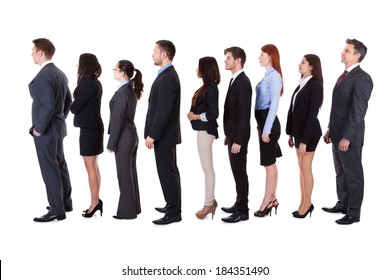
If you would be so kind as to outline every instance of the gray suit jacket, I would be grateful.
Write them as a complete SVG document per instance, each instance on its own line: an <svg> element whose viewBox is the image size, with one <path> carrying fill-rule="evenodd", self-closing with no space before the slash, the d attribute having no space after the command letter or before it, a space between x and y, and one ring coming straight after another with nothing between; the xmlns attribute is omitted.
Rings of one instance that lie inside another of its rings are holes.
<svg viewBox="0 0 390 280"><path fill-rule="evenodd" d="M43 67L29 85L30 94L33 100L32 105L32 127L29 129L31 134L34 127L37 132L42 134L50 132L53 133L54 139L61 139L67 135L67 129L65 120L69 112L72 101L71 94L68 85L68 79L64 73L51 62Z"/></svg>
<svg viewBox="0 0 390 280"><path fill-rule="evenodd" d="M365 115L368 107L368 103L373 87L373 82L370 75L357 66L347 74L341 82L335 85L333 92L329 126L329 136L332 140L332 142L337 144L343 138L350 140L350 146L362 146L364 141L365 122L364 121Z"/></svg>
<svg viewBox="0 0 390 280"><path fill-rule="evenodd" d="M113 151L118 152L118 145L119 141L123 136L128 137L127 140L130 141L129 137L138 137L136 127L134 121L135 114L136 110L137 102L136 96L133 89L129 84L125 84L117 90L112 98L109 103L110 111L110 120L108 129L108 133L110 136L108 141L107 148Z"/></svg>

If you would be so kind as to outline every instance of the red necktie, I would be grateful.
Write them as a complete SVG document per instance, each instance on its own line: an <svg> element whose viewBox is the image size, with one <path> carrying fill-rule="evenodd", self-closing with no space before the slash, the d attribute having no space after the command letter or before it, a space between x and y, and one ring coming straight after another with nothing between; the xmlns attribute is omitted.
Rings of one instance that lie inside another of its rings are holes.
<svg viewBox="0 0 390 280"><path fill-rule="evenodd" d="M338 84L342 81L348 72L349 71L345 70L344 71L340 77L337 83Z"/></svg>

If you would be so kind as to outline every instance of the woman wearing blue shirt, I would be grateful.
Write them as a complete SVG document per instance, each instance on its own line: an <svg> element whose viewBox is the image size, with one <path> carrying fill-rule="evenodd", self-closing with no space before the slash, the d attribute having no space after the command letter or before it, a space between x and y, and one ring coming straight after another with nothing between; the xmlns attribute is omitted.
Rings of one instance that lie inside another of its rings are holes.
<svg viewBox="0 0 390 280"><path fill-rule="evenodd" d="M266 171L266 185L264 197L259 210L253 214L257 217L263 217L272 213L272 208L275 207L275 215L279 204L276 198L276 190L278 178L278 172L276 164L276 158L282 156L281 150L278 143L281 131L280 124L277 114L279 104L279 100L283 93L283 83L279 52L276 46L272 44L267 44L262 47L259 59L260 65L266 69L264 78L257 84L256 89L255 117L258 125L258 129L260 148L260 165L264 166Z"/></svg>

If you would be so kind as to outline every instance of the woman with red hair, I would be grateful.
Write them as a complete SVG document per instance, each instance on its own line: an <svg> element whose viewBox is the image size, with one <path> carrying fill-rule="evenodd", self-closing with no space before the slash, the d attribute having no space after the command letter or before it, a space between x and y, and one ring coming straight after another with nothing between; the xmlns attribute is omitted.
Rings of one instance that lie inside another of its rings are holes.
<svg viewBox="0 0 390 280"><path fill-rule="evenodd" d="M278 170L276 164L276 158L282 156L281 150L278 143L281 132L280 123L277 114L280 96L283 94L283 78L281 69L279 52L276 46L272 44L266 44L261 49L261 53L259 58L260 64L266 70L264 78L256 85L256 90L255 116L258 126L258 131L260 147L260 165L264 166L266 171L266 183L264 196L259 210L253 214L257 217L263 217L271 214L273 206L275 208L275 215L279 204L276 198L276 190L278 179Z"/></svg>

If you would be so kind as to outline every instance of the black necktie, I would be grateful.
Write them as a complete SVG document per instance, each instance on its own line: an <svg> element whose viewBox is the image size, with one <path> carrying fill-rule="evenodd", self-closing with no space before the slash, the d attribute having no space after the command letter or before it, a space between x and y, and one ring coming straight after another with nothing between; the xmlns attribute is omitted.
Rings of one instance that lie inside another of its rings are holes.
<svg viewBox="0 0 390 280"><path fill-rule="evenodd" d="M229 88L230 88L233 81L233 78L231 78L229 84Z"/></svg>
<svg viewBox="0 0 390 280"><path fill-rule="evenodd" d="M345 70L344 71L340 77L337 83L338 84L342 81L348 72L349 71Z"/></svg>

